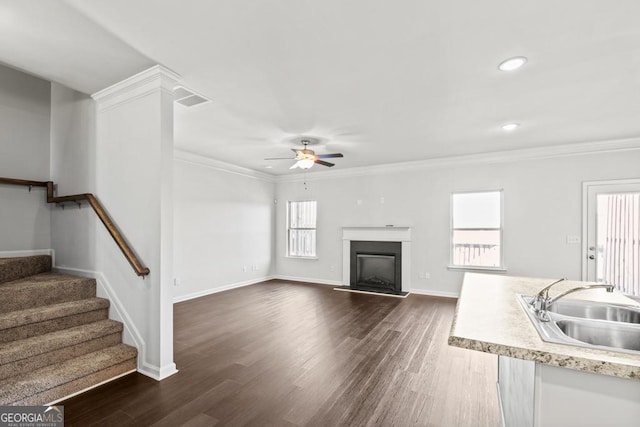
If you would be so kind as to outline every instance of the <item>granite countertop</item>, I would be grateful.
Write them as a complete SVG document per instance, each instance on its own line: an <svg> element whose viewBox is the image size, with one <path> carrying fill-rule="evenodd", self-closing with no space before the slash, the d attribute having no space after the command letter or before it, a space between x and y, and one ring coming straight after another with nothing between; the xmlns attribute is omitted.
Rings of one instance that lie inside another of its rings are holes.
<svg viewBox="0 0 640 427"><path fill-rule="evenodd" d="M574 369L626 378L640 379L640 355L544 342L517 300L517 294L534 295L555 279L532 278L472 273L466 273L457 307L448 342L453 346ZM593 289L570 294L564 298L607 302L626 305L639 306L637 302L617 292L609 293L602 289ZM566 281L553 286L550 292L551 297L561 292L586 283L575 281Z"/></svg>

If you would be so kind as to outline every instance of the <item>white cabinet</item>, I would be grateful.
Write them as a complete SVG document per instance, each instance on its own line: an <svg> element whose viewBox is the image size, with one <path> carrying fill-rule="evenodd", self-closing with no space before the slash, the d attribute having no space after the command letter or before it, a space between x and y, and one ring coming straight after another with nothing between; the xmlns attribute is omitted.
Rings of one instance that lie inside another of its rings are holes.
<svg viewBox="0 0 640 427"><path fill-rule="evenodd" d="M582 427L595 426L636 427L640 425L640 381L636 379L628 379L563 368L531 361L499 356L498 387L504 426L509 427Z"/></svg>

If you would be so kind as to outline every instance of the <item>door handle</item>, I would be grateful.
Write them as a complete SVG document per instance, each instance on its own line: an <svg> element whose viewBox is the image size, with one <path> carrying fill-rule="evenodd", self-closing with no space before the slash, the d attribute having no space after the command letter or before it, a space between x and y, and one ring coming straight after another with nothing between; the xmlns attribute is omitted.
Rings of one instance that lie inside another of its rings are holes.
<svg viewBox="0 0 640 427"><path fill-rule="evenodd" d="M587 257L591 260L594 260L595 259L595 255L590 255Z"/></svg>

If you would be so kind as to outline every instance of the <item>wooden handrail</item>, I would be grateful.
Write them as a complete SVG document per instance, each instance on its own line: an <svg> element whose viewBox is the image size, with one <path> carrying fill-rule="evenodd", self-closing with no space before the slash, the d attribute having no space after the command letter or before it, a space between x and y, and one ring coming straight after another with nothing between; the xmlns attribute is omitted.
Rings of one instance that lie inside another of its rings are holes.
<svg viewBox="0 0 640 427"><path fill-rule="evenodd" d="M48 183L49 182L43 181L36 181L19 179L9 178L4 178L0 177L0 183L15 185L29 186L46 187L47 187Z"/></svg>
<svg viewBox="0 0 640 427"><path fill-rule="evenodd" d="M59 197L54 195L54 183L50 181L35 181L0 177L0 184L5 184L26 186L33 187L47 187L47 203L58 203L87 201L112 237L138 276L144 276L148 275L150 271L141 261L130 246L102 205L94 195L90 193L86 193Z"/></svg>

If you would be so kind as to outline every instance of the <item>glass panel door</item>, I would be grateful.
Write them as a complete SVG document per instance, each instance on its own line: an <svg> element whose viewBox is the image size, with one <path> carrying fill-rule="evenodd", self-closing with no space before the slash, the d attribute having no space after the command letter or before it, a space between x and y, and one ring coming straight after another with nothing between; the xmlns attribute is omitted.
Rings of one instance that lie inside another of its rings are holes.
<svg viewBox="0 0 640 427"><path fill-rule="evenodd" d="M583 250L585 266L583 273L588 281L601 282L615 285L617 289L628 295L640 296L640 180L628 180L596 183L585 183L586 209L586 231L585 246Z"/></svg>

